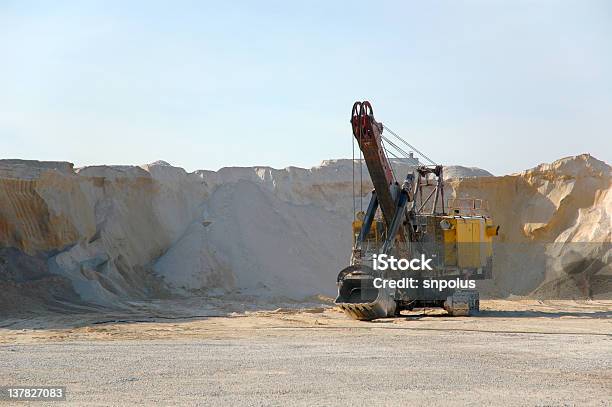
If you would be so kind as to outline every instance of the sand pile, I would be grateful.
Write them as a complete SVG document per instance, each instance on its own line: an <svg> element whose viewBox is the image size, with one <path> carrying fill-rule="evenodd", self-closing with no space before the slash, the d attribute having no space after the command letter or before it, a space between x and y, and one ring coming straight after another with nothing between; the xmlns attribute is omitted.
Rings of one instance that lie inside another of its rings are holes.
<svg viewBox="0 0 612 407"><path fill-rule="evenodd" d="M352 164L351 160L332 160L310 169L291 167L281 170L264 167L234 168L190 173L162 162L139 166L103 166L74 169L70 163L48 163L0 159L0 246L13 249L12 256L34 259L28 267L38 269L36 279L50 275L59 280L49 281L50 291L61 282L66 289L55 296L65 302L73 298L70 288L84 301L104 305L117 305L126 299L165 295L173 293L240 291L262 296L301 298L315 294L334 295L336 272L347 264L351 247L350 225L353 207ZM475 177L489 174L481 170L458 167L447 169L449 191L458 196L469 194L489 200L493 217L503 227L499 241L517 243L557 241L562 242L610 242L610 166L589 156L577 156L507 177ZM568 276L568 264L545 266L545 272L510 272L511 263L499 269L498 286L511 293L524 294ZM576 263L584 259L585 250L576 258L576 248L561 245L554 257L572 263L577 275L586 274ZM0 289L33 280L30 273L8 273L0 268ZM605 245L600 244L589 247L588 257L599 256ZM366 185L357 208L366 206L371 185ZM397 163L396 173L401 178L408 170L408 165ZM553 255L533 254L540 263ZM601 266L586 273L602 275ZM609 265L609 251L600 260Z"/></svg>
<svg viewBox="0 0 612 407"><path fill-rule="evenodd" d="M612 291L612 168L588 154L560 159L551 164L543 164L518 174L500 177L487 177L451 180L446 184L453 197L472 197L486 199L489 203L491 217L501 226L495 249L494 281L501 294L511 294L571 298L597 297L609 298Z"/></svg>
<svg viewBox="0 0 612 407"><path fill-rule="evenodd" d="M124 298L150 296L162 288L150 269L150 263L163 254L181 235L199 211L198 206L204 199L201 177L189 176L181 169L165 168L160 176L163 181L156 181L157 171L147 171L138 167L90 167L76 171L43 163L22 161L18 163L0 161L0 188L3 198L0 202L0 246L16 248L23 255L43 260L50 274L66 278L83 300L104 305L114 305Z"/></svg>
<svg viewBox="0 0 612 407"><path fill-rule="evenodd" d="M443 175L445 180L449 179L460 178L468 178L479 177L494 176L489 171L475 167L451 166L444 167Z"/></svg>

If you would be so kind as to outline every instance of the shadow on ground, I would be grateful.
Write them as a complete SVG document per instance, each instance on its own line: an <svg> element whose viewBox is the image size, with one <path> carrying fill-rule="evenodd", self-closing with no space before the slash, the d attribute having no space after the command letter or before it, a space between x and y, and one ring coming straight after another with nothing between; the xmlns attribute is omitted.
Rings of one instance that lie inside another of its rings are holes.
<svg viewBox="0 0 612 407"><path fill-rule="evenodd" d="M546 311L524 310L519 311L513 310L509 311L503 310L484 310L469 318L551 318L551 319L568 317L577 318L599 319L612 318L612 311L591 311L587 310L583 311ZM416 320L424 318L452 318L445 312L440 312L432 313L425 312L406 315L400 317L409 320Z"/></svg>

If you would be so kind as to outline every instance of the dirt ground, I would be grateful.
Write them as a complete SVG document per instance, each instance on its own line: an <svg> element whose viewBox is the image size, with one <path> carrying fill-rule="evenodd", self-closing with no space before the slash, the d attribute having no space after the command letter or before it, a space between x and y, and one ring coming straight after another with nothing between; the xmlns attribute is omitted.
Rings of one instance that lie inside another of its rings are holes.
<svg viewBox="0 0 612 407"><path fill-rule="evenodd" d="M124 311L81 310L71 314L23 315L0 319L0 385L66 385L68 405L178 404L183 405L382 405L526 405L531 406L612 405L612 301L561 302L515 301L483 301L479 317L449 317L441 310L416 310L397 318L366 322L352 321L328 303L315 298L310 303L259 303L248 298L229 301L194 298L186 300L133 303Z"/></svg>

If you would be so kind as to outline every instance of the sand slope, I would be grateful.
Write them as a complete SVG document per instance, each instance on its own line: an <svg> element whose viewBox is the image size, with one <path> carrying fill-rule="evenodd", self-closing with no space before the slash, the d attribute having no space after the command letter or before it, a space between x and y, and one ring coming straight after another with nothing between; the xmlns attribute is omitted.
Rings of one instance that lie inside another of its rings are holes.
<svg viewBox="0 0 612 407"><path fill-rule="evenodd" d="M596 297L609 298L612 291L612 201L611 197L612 173L609 165L588 154L560 159L551 164L543 164L518 174L500 177L486 177L449 180L447 184L453 197L472 197L486 199L489 203L491 216L501 227L499 236L496 240L495 283L505 293L575 298L586 297Z"/></svg>

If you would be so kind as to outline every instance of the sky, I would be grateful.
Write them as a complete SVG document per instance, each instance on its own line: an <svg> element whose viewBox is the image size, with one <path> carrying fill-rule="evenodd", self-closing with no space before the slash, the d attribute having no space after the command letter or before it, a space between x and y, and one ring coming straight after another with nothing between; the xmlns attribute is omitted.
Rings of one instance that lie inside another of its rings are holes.
<svg viewBox="0 0 612 407"><path fill-rule="evenodd" d="M189 171L233 166L312 167L327 159L352 157L352 136L348 117L354 100L371 100L376 118L439 163L481 167L497 175L515 172L570 155L589 153L601 160L612 163L612 1L314 1L302 2L280 1L54 1L0 0L0 158L72 161L77 166L108 164L145 164L161 159Z"/></svg>

